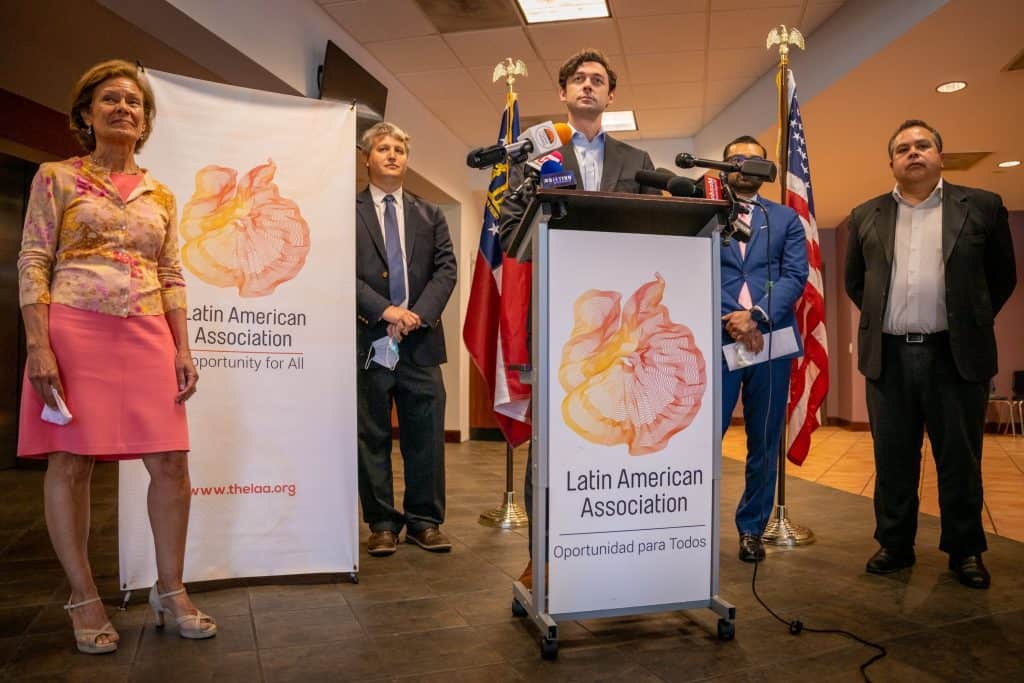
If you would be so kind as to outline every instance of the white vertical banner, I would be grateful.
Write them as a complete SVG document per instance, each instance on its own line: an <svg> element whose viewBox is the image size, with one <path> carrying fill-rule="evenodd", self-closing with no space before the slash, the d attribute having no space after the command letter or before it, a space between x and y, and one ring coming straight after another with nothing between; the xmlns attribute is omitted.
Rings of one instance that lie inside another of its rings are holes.
<svg viewBox="0 0 1024 683"><path fill-rule="evenodd" d="M192 499L184 579L188 581L287 574L356 571L358 561L354 227L355 155L355 112L344 105L234 87L148 70L158 106L155 129L139 160L177 199L180 247L187 285L190 344L200 376L197 394L188 402ZM148 474L140 460L121 462L119 478L119 558L122 589L150 586L157 576L147 509Z"/></svg>
<svg viewBox="0 0 1024 683"><path fill-rule="evenodd" d="M564 614L706 601L711 597L713 529L714 429L714 364L721 361L713 343L717 312L711 311L713 279L710 240L703 238L554 230L549 233L550 256L549 297L549 524L548 547L550 566L549 613Z"/></svg>

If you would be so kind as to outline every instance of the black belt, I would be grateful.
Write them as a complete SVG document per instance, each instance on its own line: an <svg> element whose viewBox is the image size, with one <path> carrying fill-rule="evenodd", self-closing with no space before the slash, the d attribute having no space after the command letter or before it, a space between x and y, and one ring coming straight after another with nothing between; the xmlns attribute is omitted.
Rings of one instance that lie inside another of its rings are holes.
<svg viewBox="0 0 1024 683"><path fill-rule="evenodd" d="M948 342L949 334L948 330L932 333L918 333L910 332L903 334L891 335L893 334L883 334L883 338L890 341L908 344L932 344L942 342Z"/></svg>

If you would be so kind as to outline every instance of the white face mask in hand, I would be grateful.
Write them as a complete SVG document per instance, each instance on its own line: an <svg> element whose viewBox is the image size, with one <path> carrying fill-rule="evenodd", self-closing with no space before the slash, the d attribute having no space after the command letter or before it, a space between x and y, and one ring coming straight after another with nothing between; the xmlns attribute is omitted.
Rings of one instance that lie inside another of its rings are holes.
<svg viewBox="0 0 1024 683"><path fill-rule="evenodd" d="M390 370L394 370L399 360L399 347L397 342L389 336L385 336L373 342L365 364L363 369L369 369L371 361Z"/></svg>

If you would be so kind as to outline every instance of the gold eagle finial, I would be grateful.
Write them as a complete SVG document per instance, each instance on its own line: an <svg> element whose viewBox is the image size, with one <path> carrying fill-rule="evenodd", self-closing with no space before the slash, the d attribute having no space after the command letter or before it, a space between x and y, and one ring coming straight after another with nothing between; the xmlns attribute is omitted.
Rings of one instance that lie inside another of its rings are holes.
<svg viewBox="0 0 1024 683"><path fill-rule="evenodd" d="M770 49L775 45L779 45L780 56L787 57L789 52L789 46L793 45L801 49L805 49L804 37L798 28L787 29L786 25L780 25L771 29L767 36L766 49Z"/></svg>
<svg viewBox="0 0 1024 683"><path fill-rule="evenodd" d="M524 77L528 76L528 71L525 63L521 60L514 60L510 56L496 65L493 73L492 82L497 82L499 79L504 78L507 86L511 89L516 77L520 76Z"/></svg>

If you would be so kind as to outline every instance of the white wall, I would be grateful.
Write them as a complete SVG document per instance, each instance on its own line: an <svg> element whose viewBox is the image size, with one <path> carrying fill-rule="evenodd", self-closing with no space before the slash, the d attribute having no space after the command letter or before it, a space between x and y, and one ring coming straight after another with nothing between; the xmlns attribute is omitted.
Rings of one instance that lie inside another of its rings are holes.
<svg viewBox="0 0 1024 683"><path fill-rule="evenodd" d="M410 166L459 203L458 210L446 209L459 266L459 284L444 315L449 362L443 369L448 398L445 422L446 429L458 429L465 440L469 432L469 359L461 340L461 330L482 221L483 199L488 180L484 175L466 169L465 158L468 148L373 57L311 0L168 0L171 4L229 44L302 93L317 97L316 70L323 60L327 39L334 42L389 89L386 117L406 130L413 138Z"/></svg>

